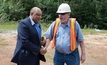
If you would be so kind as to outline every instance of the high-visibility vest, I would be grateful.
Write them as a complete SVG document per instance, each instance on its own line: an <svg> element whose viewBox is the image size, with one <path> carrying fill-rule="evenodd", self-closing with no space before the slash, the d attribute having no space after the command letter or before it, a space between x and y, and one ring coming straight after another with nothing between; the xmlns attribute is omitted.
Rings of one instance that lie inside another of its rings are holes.
<svg viewBox="0 0 107 65"><path fill-rule="evenodd" d="M76 49L76 35L75 28L76 18L70 18L70 50L73 51ZM57 18L54 26L53 34L53 38L51 44L52 42L52 47L53 49L56 43L56 35L58 28L58 27L60 20L61 19Z"/></svg>

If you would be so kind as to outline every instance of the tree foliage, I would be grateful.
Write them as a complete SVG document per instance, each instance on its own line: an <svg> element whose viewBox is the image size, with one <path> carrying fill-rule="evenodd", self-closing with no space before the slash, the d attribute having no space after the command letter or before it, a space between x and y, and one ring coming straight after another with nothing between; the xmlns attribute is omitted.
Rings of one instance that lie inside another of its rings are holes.
<svg viewBox="0 0 107 65"><path fill-rule="evenodd" d="M35 6L40 7L43 12L42 22L43 20L46 23L50 23L50 22L55 20L58 17L56 13L57 9L60 4L64 2L69 4L71 8L71 17L76 17L77 19L77 20L83 29L84 27L88 28L88 27L92 22L95 25L97 25L97 28L103 29L107 29L107 0L0 0L0 22L4 22L13 20L16 21L17 21L29 16L29 12L31 8Z"/></svg>

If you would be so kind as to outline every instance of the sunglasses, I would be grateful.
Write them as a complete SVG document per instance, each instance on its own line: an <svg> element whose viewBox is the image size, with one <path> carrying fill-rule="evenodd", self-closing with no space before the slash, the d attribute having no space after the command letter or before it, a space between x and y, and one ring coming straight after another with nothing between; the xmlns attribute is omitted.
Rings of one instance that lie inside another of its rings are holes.
<svg viewBox="0 0 107 65"><path fill-rule="evenodd" d="M64 15L68 13L66 13L59 13L59 15Z"/></svg>

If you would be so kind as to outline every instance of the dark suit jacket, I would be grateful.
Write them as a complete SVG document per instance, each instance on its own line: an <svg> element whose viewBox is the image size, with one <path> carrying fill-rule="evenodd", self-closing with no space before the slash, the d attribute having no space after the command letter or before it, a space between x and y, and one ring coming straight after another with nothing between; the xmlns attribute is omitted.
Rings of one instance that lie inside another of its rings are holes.
<svg viewBox="0 0 107 65"><path fill-rule="evenodd" d="M20 65L22 62L23 64L24 65L33 65L38 64L39 60L41 60L45 62L46 61L44 56L39 53L40 52L41 44L40 46L40 41L37 31L34 26L32 26L30 19L31 18L27 18L23 20L19 23L18 27L18 31L17 42L15 50L14 55L11 61L12 62L16 63Z"/></svg>

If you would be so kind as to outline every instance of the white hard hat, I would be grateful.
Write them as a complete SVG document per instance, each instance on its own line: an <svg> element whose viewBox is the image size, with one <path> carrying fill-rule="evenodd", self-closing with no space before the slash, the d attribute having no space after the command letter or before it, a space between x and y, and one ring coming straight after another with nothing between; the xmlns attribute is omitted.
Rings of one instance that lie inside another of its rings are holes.
<svg viewBox="0 0 107 65"><path fill-rule="evenodd" d="M70 6L66 3L62 3L58 8L57 12L55 13L64 13L71 12Z"/></svg>

